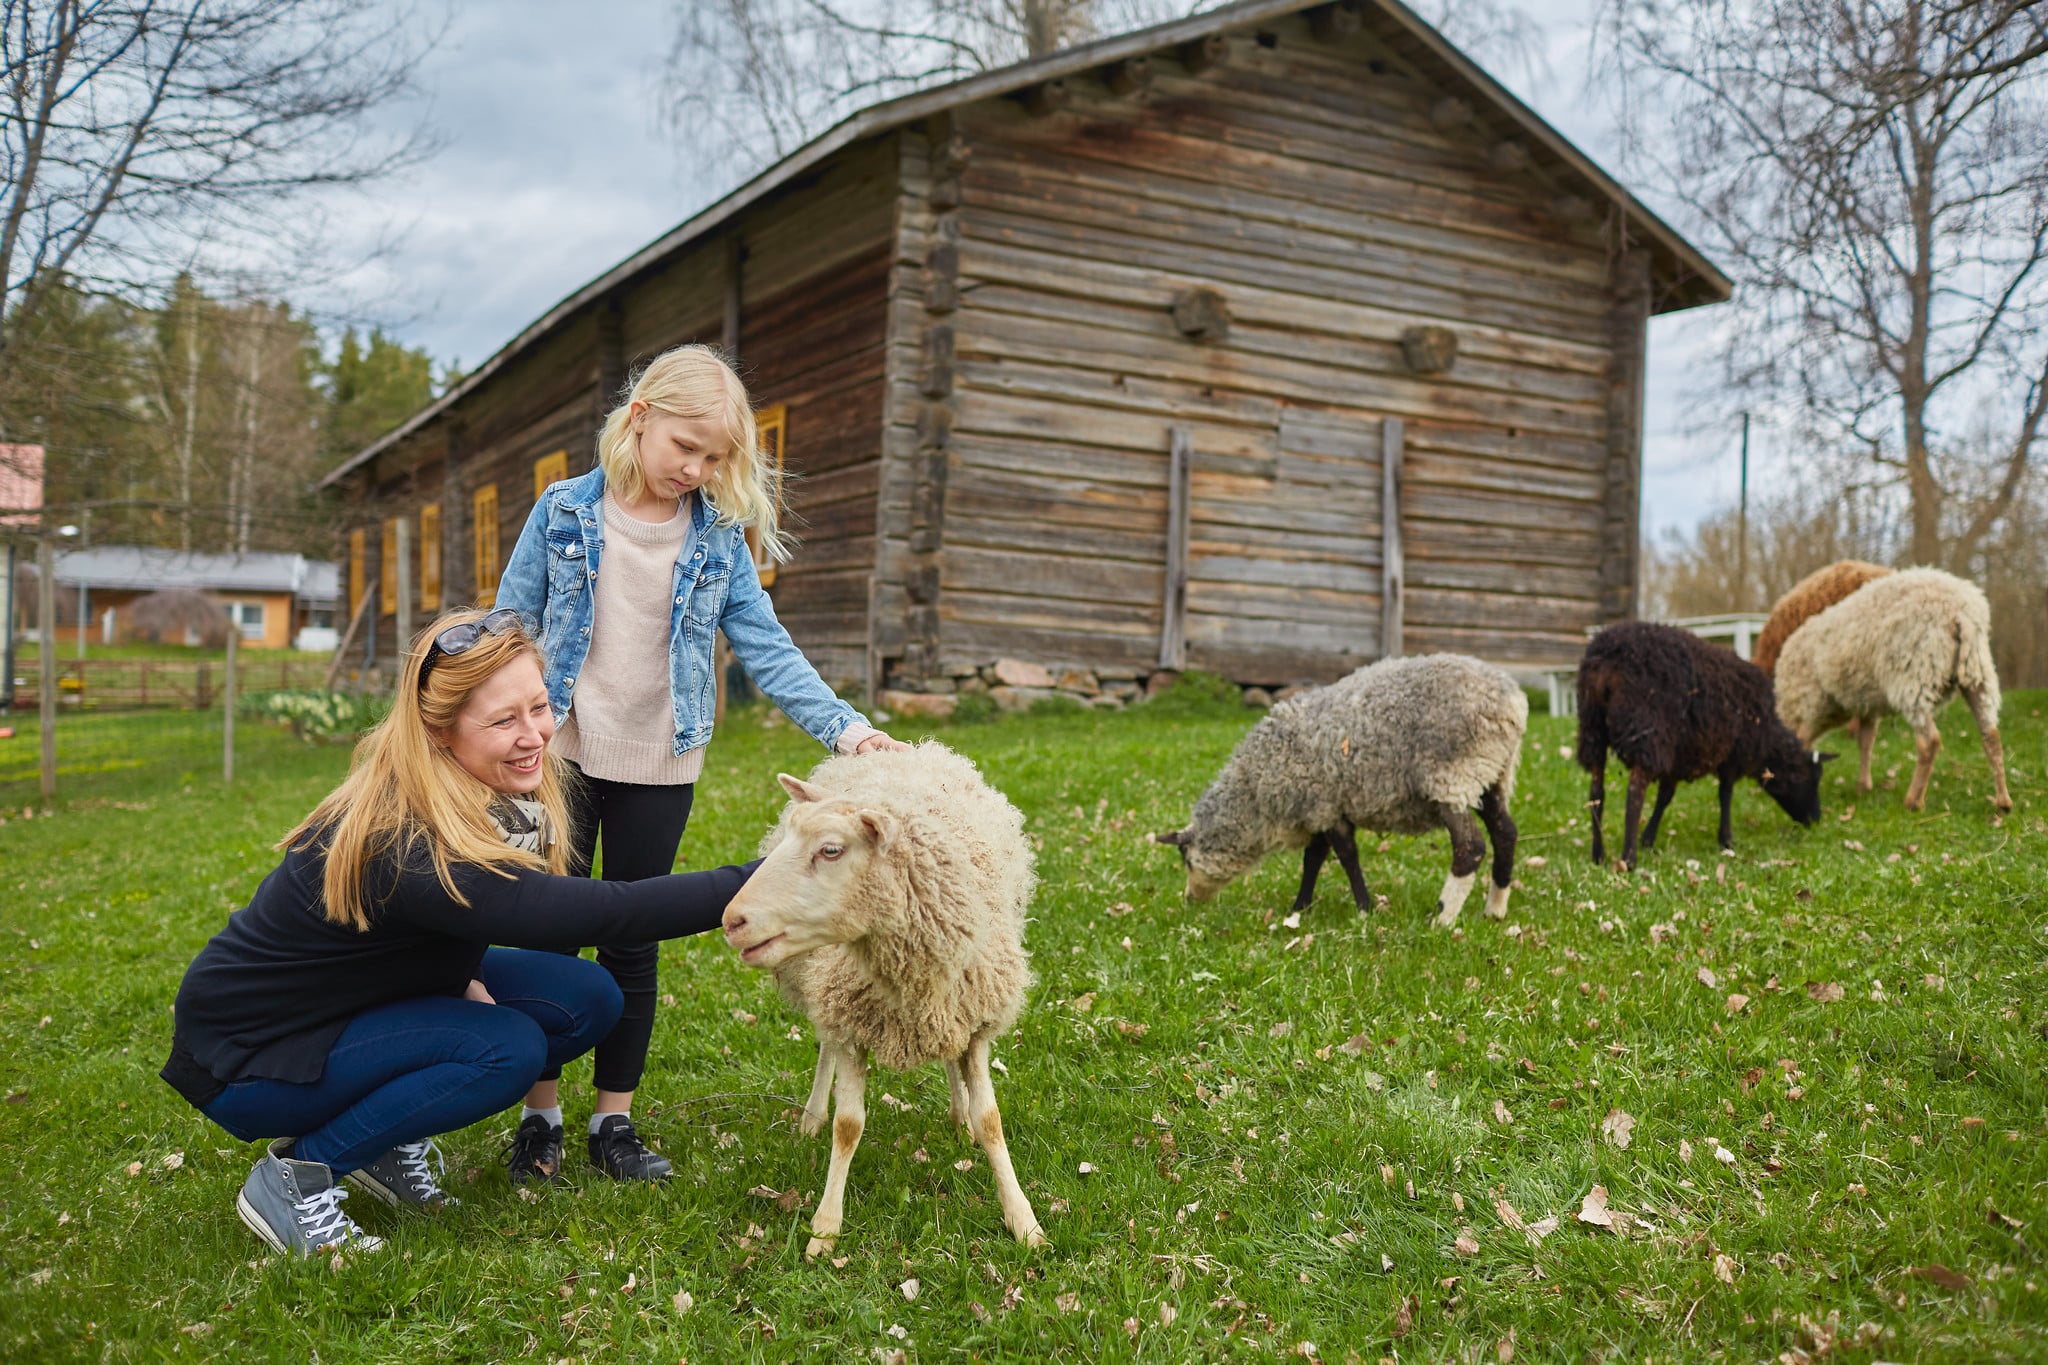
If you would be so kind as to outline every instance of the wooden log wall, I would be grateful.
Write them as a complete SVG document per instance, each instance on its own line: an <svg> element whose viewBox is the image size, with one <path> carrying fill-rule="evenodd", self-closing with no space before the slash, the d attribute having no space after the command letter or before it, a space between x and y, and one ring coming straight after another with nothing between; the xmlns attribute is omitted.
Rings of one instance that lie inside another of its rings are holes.
<svg viewBox="0 0 2048 1365"><path fill-rule="evenodd" d="M1067 78L1058 98L983 101L953 114L965 156L958 227L942 583L937 593L943 667L966 667L1001 654L1142 671L1156 665L1162 624L1168 428L1189 427L1195 450L1186 633L1188 663L1255 683L1333 676L1381 653L1381 424L1398 416L1404 429L1405 653L1457 648L1511 664L1574 659L1602 611L1602 553L1621 494L1611 497L1615 291L1598 225L1560 207L1559 191L1418 75L1370 26L1319 36L1299 17L1150 60L1146 78ZM1402 347L1403 333L1422 325L1450 329L1458 347L1449 371L1416 373Z"/></svg>

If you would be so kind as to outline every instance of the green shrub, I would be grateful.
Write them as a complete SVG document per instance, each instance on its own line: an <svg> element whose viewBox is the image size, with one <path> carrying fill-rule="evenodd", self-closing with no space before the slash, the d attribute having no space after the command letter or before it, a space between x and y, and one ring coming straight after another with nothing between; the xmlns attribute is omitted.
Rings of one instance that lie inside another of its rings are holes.
<svg viewBox="0 0 2048 1365"><path fill-rule="evenodd" d="M1034 700L1028 709L1028 713L1034 715L1071 715L1086 709L1085 704L1075 697L1063 693Z"/></svg>
<svg viewBox="0 0 2048 1365"><path fill-rule="evenodd" d="M308 742L350 742L377 723L389 711L389 700L379 696L361 696L344 692L303 689L252 693L242 698L239 709L245 714L287 725L295 736Z"/></svg>
<svg viewBox="0 0 2048 1365"><path fill-rule="evenodd" d="M1234 712L1243 710L1242 694L1237 685L1217 674L1199 670L1190 670L1180 674L1171 685L1151 698L1145 705L1171 714L1191 716L1217 714L1225 711Z"/></svg>
<svg viewBox="0 0 2048 1365"><path fill-rule="evenodd" d="M951 714L951 720L957 724L974 725L991 723L996 717L999 709L993 698L985 692L969 692L960 694L955 708Z"/></svg>

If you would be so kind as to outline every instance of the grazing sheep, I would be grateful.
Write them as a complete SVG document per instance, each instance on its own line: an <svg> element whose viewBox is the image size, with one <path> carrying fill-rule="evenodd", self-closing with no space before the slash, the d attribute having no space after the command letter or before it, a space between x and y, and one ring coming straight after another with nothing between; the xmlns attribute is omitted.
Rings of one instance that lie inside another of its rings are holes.
<svg viewBox="0 0 2048 1365"><path fill-rule="evenodd" d="M1786 641L1807 621L1875 579L1892 574L1891 568L1859 560L1840 560L1814 571L1777 599L1753 649L1752 661L1768 675L1774 675L1776 662Z"/></svg>
<svg viewBox="0 0 2048 1365"><path fill-rule="evenodd" d="M1591 776L1588 806L1592 825L1592 861L1605 862L1602 824L1605 769L1610 747L1630 771L1621 862L1632 870L1636 864L1638 823L1649 781L1659 782L1655 805L1641 839L1645 851L1653 846L1659 823L1679 783L1712 774L1719 778L1719 846L1732 850L1731 800L1737 779L1752 776L1797 823L1810 826L1819 820L1821 763L1834 756L1813 753L1775 715L1771 682L1758 667L1677 627L1631 620L1606 627L1590 643L1578 669L1578 762Z"/></svg>
<svg viewBox="0 0 2048 1365"><path fill-rule="evenodd" d="M1035 883L1033 854L1018 810L983 781L973 763L934 741L912 749L827 759L804 781L783 773L778 779L793 798L760 846L765 859L723 914L726 938L748 966L773 969L782 995L812 1020L821 1046L815 1080L802 1120L805 1135L823 1127L828 1089L836 1098L831 1161L806 1256L826 1251L841 1228L848 1169L865 1124L864 1089L869 1056L899 1071L938 1059L946 1065L953 1122L969 1126L992 1167L1006 1224L1018 1239L1036 1247L1046 1240L1010 1161L990 1077L990 1041L1012 1028L1032 979L1023 943L1024 917Z"/></svg>
<svg viewBox="0 0 2048 1365"><path fill-rule="evenodd" d="M1152 836L1154 842L1179 847L1187 874L1186 895L1204 901L1277 848L1305 847L1296 911L1309 905L1324 859L1334 851L1362 913L1373 904L1358 862L1354 830L1415 834L1443 826L1452 837L1452 867L1439 899L1438 926L1451 927L1471 889L1490 835L1494 862L1484 913L1495 919L1506 915L1517 831L1508 810L1528 712L1525 694L1506 672L1463 655L1440 654L1379 661L1332 684L1280 702L1250 730L1195 806L1188 828Z"/></svg>
<svg viewBox="0 0 2048 1365"><path fill-rule="evenodd" d="M1813 618L1791 637L1779 659L1777 703L1781 717L1808 742L1838 725L1861 721L1859 786L1871 788L1871 747L1876 718L1890 711L1902 715L1915 732L1916 768L1904 802L1908 809L1920 810L1941 739L1933 717L1939 708L1960 690L1976 720L1994 779L1993 803L1999 811L2011 810L1998 725L2000 687L1990 645L1988 602L1976 585L1939 570L1918 567L1878 579Z"/></svg>

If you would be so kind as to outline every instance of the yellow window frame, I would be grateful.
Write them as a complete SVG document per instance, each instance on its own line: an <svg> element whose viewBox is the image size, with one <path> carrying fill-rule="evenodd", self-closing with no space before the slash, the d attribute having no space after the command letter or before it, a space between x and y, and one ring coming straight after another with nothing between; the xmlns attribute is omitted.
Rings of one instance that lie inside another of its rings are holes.
<svg viewBox="0 0 2048 1365"><path fill-rule="evenodd" d="M787 404L777 403L756 412L759 457L772 473L772 482L776 492L776 508L779 518L785 506L782 494L782 479L786 466ZM778 565L765 551L756 527L750 525L746 531L746 540L754 559L760 581L764 587L772 587L776 581Z"/></svg>
<svg viewBox="0 0 2048 1365"><path fill-rule="evenodd" d="M493 606L500 575L498 509L498 491L496 483L480 486L473 495L474 559L477 605Z"/></svg>
<svg viewBox="0 0 2048 1365"><path fill-rule="evenodd" d="M440 513L438 502L422 505L419 512L419 605L422 611L439 611L442 588Z"/></svg>
<svg viewBox="0 0 2048 1365"><path fill-rule="evenodd" d="M565 449L552 452L537 459L533 464L534 500L538 501L549 486L567 477L567 453Z"/></svg>
<svg viewBox="0 0 2048 1365"><path fill-rule="evenodd" d="M379 590L379 609L381 615L395 615L398 603L398 539L396 518L386 518L382 524L381 563L381 578Z"/></svg>

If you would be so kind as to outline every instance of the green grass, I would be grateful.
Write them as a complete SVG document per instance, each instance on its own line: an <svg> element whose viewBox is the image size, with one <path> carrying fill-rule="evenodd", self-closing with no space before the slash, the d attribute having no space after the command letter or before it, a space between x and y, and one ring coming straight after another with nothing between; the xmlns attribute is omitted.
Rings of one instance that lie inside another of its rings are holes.
<svg viewBox="0 0 2048 1365"><path fill-rule="evenodd" d="M1476 894L1458 935L1428 927L1447 859L1443 837L1394 839L1365 866L1386 907L1361 924L1334 869L1298 929L1281 924L1299 865L1282 855L1208 905L1183 906L1176 860L1139 837L1177 824L1250 719L1234 709L1015 717L943 732L1028 812L1044 878L1029 935L1040 980L996 1078L1014 1156L1053 1245L1030 1254L1005 1236L985 1162L948 1128L941 1073L874 1074L837 1265L804 1262L805 1218L749 1190L818 1191L828 1151L792 1130L815 1054L765 976L741 969L714 935L669 946L642 1126L678 1164L678 1179L657 1190L608 1186L572 1156L572 1188L522 1198L496 1164L509 1114L445 1140L460 1210L406 1224L354 1201L391 1249L338 1267L271 1260L234 1217L232 1199L255 1152L211 1127L155 1078L183 965L273 864L269 845L342 774L346 754L270 738L232 791L197 776L98 777L54 813L0 825L0 1359L14 1360L859 1360L900 1345L911 1359L1274 1359L1312 1341L1322 1359L1494 1359L1510 1336L1519 1360L1775 1358L1838 1332L1834 1360L1980 1360L2048 1357L2044 1040L2045 694L2015 693L2005 711L2017 812L1993 821L1983 760L1958 709L1925 813L1900 809L1909 738L1888 723L1878 757L1886 788L1863 797L1831 777L1824 824L1802 832L1748 784L1737 799L1737 857L1716 856L1712 784L1688 786L1637 877L1584 862L1583 778L1561 754L1570 721L1534 720L1518 796L1523 884L1506 925L1479 919ZM808 740L743 712L720 729L683 852L696 867L746 855L779 803L772 774L815 762ZM1640 1223L1623 1238L1574 1219L1593 1184ZM1539 1246L1503 1224L1495 1203L1562 1222ZM577 1126L590 1107L588 1067L571 1067L566 1102ZM1600 1136L1614 1108L1637 1121L1626 1150ZM1968 1278L1961 1289L1909 1273L1936 1263ZM1842 1000L1815 1000L1807 983L1838 983Z"/></svg>

